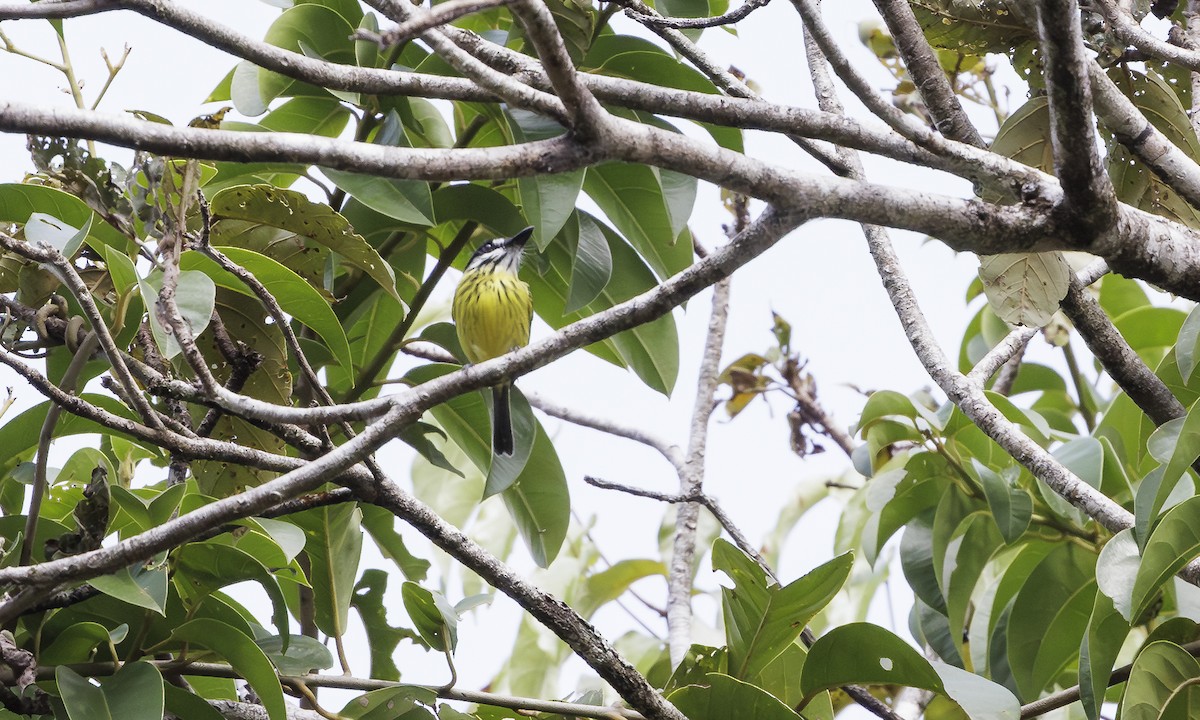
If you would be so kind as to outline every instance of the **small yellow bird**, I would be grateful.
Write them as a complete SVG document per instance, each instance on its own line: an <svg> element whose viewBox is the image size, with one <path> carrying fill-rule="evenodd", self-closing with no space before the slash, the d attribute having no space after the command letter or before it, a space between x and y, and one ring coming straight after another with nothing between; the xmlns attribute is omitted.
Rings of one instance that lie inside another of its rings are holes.
<svg viewBox="0 0 1200 720"><path fill-rule="evenodd" d="M469 260L455 293L452 305L452 316L456 324L458 340L466 357L472 364L498 357L528 344L533 311L531 294L528 285L517 277L523 249L534 230L529 226L509 239L499 238L484 242ZM506 380L493 387L493 452L497 455L512 456L514 449L509 394L511 383Z"/></svg>

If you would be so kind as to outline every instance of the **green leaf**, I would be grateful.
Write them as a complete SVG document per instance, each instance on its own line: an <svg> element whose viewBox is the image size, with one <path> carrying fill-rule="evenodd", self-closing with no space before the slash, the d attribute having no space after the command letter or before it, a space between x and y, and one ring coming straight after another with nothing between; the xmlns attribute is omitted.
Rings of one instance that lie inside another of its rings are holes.
<svg viewBox="0 0 1200 720"><path fill-rule="evenodd" d="M1130 629L1130 625L1115 609L1111 598L1104 592L1099 592L1096 596L1088 627L1080 649L1079 674L1080 700L1088 720L1097 720L1104 700L1109 678L1121 648ZM1099 578L1104 561L1103 553L1096 569Z"/></svg>
<svg viewBox="0 0 1200 720"><path fill-rule="evenodd" d="M1174 350L1180 373L1185 383L1190 383L1192 376L1200 358L1196 352L1200 347L1200 306L1192 309L1180 329L1179 335Z"/></svg>
<svg viewBox="0 0 1200 720"><path fill-rule="evenodd" d="M932 662L932 667L942 680L946 694L958 704L971 720L1014 720L1020 717L1021 705L1017 698L1007 689L978 675L942 662Z"/></svg>
<svg viewBox="0 0 1200 720"><path fill-rule="evenodd" d="M453 653L457 645L457 630L458 614L442 594L428 590L413 582L404 582L401 593L405 609L423 641L436 651Z"/></svg>
<svg viewBox="0 0 1200 720"><path fill-rule="evenodd" d="M1070 543L1061 545L1048 555L1031 574L1014 601L1008 628L1007 654L1015 682L1022 699L1032 699L1057 678L1077 656L1096 594L1095 565L1096 555Z"/></svg>
<svg viewBox="0 0 1200 720"><path fill-rule="evenodd" d="M877 420L888 417L893 417L913 419L917 416L917 412L911 399L898 392L887 390L872 393L864 406L858 422L858 432L861 434Z"/></svg>
<svg viewBox="0 0 1200 720"><path fill-rule="evenodd" d="M288 675L300 675L333 667L335 662L331 651L317 639L300 635L291 635L285 643L281 636L274 636L256 641L256 645L264 652L281 674Z"/></svg>
<svg viewBox="0 0 1200 720"><path fill-rule="evenodd" d="M278 580L257 556L239 547L214 541L189 543L176 551L173 558L176 571L175 579L181 593L185 593L196 599L201 599L218 589L238 582L250 580L257 582L270 598L273 610L272 620L281 634L287 635L289 627L288 609Z"/></svg>
<svg viewBox="0 0 1200 720"><path fill-rule="evenodd" d="M713 569L725 572L735 583L735 589L722 588L722 613L725 623L729 653L729 673L735 677L751 681L790 644L796 639L807 624L838 593L848 576L854 558L848 553L837 557L784 587L769 586L762 570L742 552L722 539L713 544Z"/></svg>
<svg viewBox="0 0 1200 720"><path fill-rule="evenodd" d="M1191 497L1165 513L1146 541L1131 597L1131 611L1126 620L1134 621L1141 617L1155 600L1162 585L1200 552L1200 497Z"/></svg>
<svg viewBox="0 0 1200 720"><path fill-rule="evenodd" d="M1109 598L1117 611L1124 617L1131 619L1133 590L1142 556L1130 528L1119 532L1106 542L1097 559L1096 572L1097 583L1101 594Z"/></svg>
<svg viewBox="0 0 1200 720"><path fill-rule="evenodd" d="M461 395L433 408L431 412L449 436L480 471L489 473L487 485L494 488L507 483L502 495L523 539L539 566L546 567L554 559L565 537L570 513L568 491L560 460L548 436L518 391L514 387L512 394L514 433L517 447L513 456L506 458L492 455L490 439L490 413L480 393ZM414 384L419 384L456 370L455 366L431 363L411 370L405 377Z"/></svg>
<svg viewBox="0 0 1200 720"><path fill-rule="evenodd" d="M287 267L264 255L237 247L217 248L233 261L250 272L266 286L278 302L283 311L309 327L325 340L334 356L344 368L352 367L349 345L344 330L328 302L306 281Z"/></svg>
<svg viewBox="0 0 1200 720"><path fill-rule="evenodd" d="M704 678L704 684L691 684L677 690L669 695L668 699L679 711L692 720L739 720L752 717L756 720L800 720L801 716L782 702L761 688L721 673L708 673Z"/></svg>
<svg viewBox="0 0 1200 720"><path fill-rule="evenodd" d="M1110 78L1152 125L1161 132L1175 145L1194 160L1200 159L1200 143L1191 127L1189 115L1181 103L1175 90L1157 75L1148 75L1115 65L1109 72ZM1138 208L1166 217L1193 228L1200 227L1200 212L1181 197L1165 182L1151 171L1122 144L1114 139L1110 139L1108 157L1109 172L1119 199Z"/></svg>
<svg viewBox="0 0 1200 720"><path fill-rule="evenodd" d="M801 675L801 686L807 698L820 691L852 684L896 684L945 693L946 689L941 678L928 661L910 645L882 627L866 623L852 623L834 629L821 637L811 646Z"/></svg>
<svg viewBox="0 0 1200 720"><path fill-rule="evenodd" d="M433 720L433 714L427 709L436 706L437 695L434 690L422 687L401 685L394 687L368 692L350 701L340 712L341 716L355 720L396 720L400 718L407 720Z"/></svg>
<svg viewBox="0 0 1200 720"><path fill-rule="evenodd" d="M521 277L530 285L536 313L555 329L582 318L602 311L636 296L658 284L653 274L625 241L608 227L583 213L579 213L580 225L593 221L605 235L613 262L613 275L597 298L578 313L565 313L564 309L570 293L571 275L575 263L571 245L564 236L570 232L570 225L550 242L542 256L547 259L540 274L535 272L534 263L527 263L522 269ZM649 387L668 395L677 379L679 358L678 339L674 318L668 313L659 319L618 334L609 339L586 347L589 351L610 362L631 368Z"/></svg>
<svg viewBox="0 0 1200 720"><path fill-rule="evenodd" d="M1185 650L1177 645L1166 641L1157 641L1149 644L1140 652L1133 664L1120 707L1122 720L1182 720L1194 716L1200 699L1194 680L1200 675L1200 663Z"/></svg>
<svg viewBox="0 0 1200 720"><path fill-rule="evenodd" d="M165 616L168 590L168 574L165 558L150 565L142 565L123 568L115 572L93 578L89 583L101 592L124 602L154 611Z"/></svg>
<svg viewBox="0 0 1200 720"><path fill-rule="evenodd" d="M204 273L192 271L181 271L178 276L175 292L175 302L180 315L189 327L194 338L202 334L209 324L216 305L216 287L212 280ZM164 312L159 310L158 295L162 288L163 274L155 269L146 279L138 281L143 300L149 311L151 328L157 345L166 359L173 358L182 351L172 329L166 324Z"/></svg>
<svg viewBox="0 0 1200 720"><path fill-rule="evenodd" d="M272 24L264 36L264 41L281 48L326 60L332 63L350 65L355 65L354 44L350 37L356 28L334 9L311 3L303 3L285 10ZM246 81L257 83L257 95L265 106L277 97L299 94L325 93L306 83L302 83L277 73L256 68L257 72L250 74ZM236 100L239 88L239 75L235 73L231 90Z"/></svg>
<svg viewBox="0 0 1200 720"><path fill-rule="evenodd" d="M339 638L348 628L350 606L359 568L362 546L362 514L355 503L343 504L316 508L291 515L290 519L305 531L306 539L305 551L310 563L309 579L314 591L316 625L324 634Z"/></svg>
<svg viewBox="0 0 1200 720"><path fill-rule="evenodd" d="M270 720L286 720L286 708L281 687L273 666L263 650L256 645L251 637L243 634L232 626L207 618L198 618L186 622L174 629L170 637L175 641L193 644L206 648L227 661L239 675L247 681L267 711Z"/></svg>
<svg viewBox="0 0 1200 720"><path fill-rule="evenodd" d="M91 235L105 245L114 247L123 251L130 251L133 247L131 241L110 225L102 221L94 220L95 214L83 201L68 193L48 186L16 183L0 183L0 222L20 224L25 224L34 213L42 213L75 228L88 227Z"/></svg>
<svg viewBox="0 0 1200 720"><path fill-rule="evenodd" d="M517 185L522 210L527 221L535 227L533 239L539 250L544 250L546 246L565 225L575 209L575 205L583 184L584 169L569 172L518 178Z"/></svg>
<svg viewBox="0 0 1200 720"><path fill-rule="evenodd" d="M395 277L391 268L365 240L355 232L346 219L327 205L313 202L301 193L268 185L240 185L221 190L210 200L210 210L214 217L250 221L263 225L284 229L307 238L337 253L352 265L362 270L399 302Z"/></svg>
<svg viewBox="0 0 1200 720"><path fill-rule="evenodd" d="M662 562L645 559L620 560L603 571L591 575L587 578L582 595L574 605L582 617L589 619L599 607L620 597L636 581L646 577L661 575L666 578L666 570Z"/></svg>
<svg viewBox="0 0 1200 720"><path fill-rule="evenodd" d="M1039 328L1049 324L1068 290L1071 270L1063 255L1058 252L1018 253L981 256L979 274L984 283L984 289L992 308L1000 318L1011 324Z"/></svg>
<svg viewBox="0 0 1200 720"><path fill-rule="evenodd" d="M439 223L444 223L460 220L473 220L500 236L513 236L525 228L528 224L517 209L507 197L493 189L471 183L463 183L439 188L433 195L433 208Z"/></svg>
<svg viewBox="0 0 1200 720"><path fill-rule="evenodd" d="M385 570L369 569L364 571L354 590L352 606L358 610L366 633L371 661L370 677L384 680L399 681L400 673L393 658L396 649L402 639L413 639L415 634L411 630L395 628L388 622L385 596L389 575Z"/></svg>
<svg viewBox="0 0 1200 720"><path fill-rule="evenodd" d="M144 662L126 663L121 669L99 687L95 686L66 666L60 665L55 669L55 677L62 700L70 720L159 720L163 717L164 701L164 680L156 667Z"/></svg>
<svg viewBox="0 0 1200 720"><path fill-rule="evenodd" d="M189 720L226 720L221 714L198 694L184 690L171 684L164 684L165 696L165 710L177 717Z"/></svg>
<svg viewBox="0 0 1200 720"><path fill-rule="evenodd" d="M610 280L613 269L613 259L608 243L599 227L588 216L575 215L577 225L563 235L573 258L568 295L563 312L569 314L580 311L597 299Z"/></svg>
<svg viewBox="0 0 1200 720"><path fill-rule="evenodd" d="M1011 484L989 468L973 459L975 472L979 475L985 496L992 511L992 517L1006 543L1011 544L1017 541L1029 526L1032 517L1033 499L1026 490Z"/></svg>
<svg viewBox="0 0 1200 720"><path fill-rule="evenodd" d="M583 188L625 237L661 278L667 278L691 265L693 252L690 242L682 242L674 218L682 214L686 223L686 215L679 210L672 212L660 173L649 166L620 163L611 163L587 168Z"/></svg>
<svg viewBox="0 0 1200 720"><path fill-rule="evenodd" d="M93 216L89 215L84 226L80 228L76 228L57 218L41 212L33 212L24 226L25 240L34 245L42 243L52 246L60 252L65 258L72 258L79 249L90 230Z"/></svg>
<svg viewBox="0 0 1200 720"><path fill-rule="evenodd" d="M111 640L114 644L119 641L114 639L106 627L96 622L78 622L68 627L58 634L48 646L44 646L38 656L39 663L49 666L91 661L93 650L102 645L107 645ZM122 624L117 629L127 631L129 626Z"/></svg>
<svg viewBox="0 0 1200 720"><path fill-rule="evenodd" d="M401 180L323 168L321 172L340 189L351 195L366 206L386 216L407 224L427 227L435 224L432 200L428 182L414 180Z"/></svg>
<svg viewBox="0 0 1200 720"><path fill-rule="evenodd" d="M934 47L976 53L1009 51L1023 42L1034 37L1032 29L1034 25L1033 10L1014 0L1001 0L994 2L979 0L918 0L912 3L914 13L929 43Z"/></svg>

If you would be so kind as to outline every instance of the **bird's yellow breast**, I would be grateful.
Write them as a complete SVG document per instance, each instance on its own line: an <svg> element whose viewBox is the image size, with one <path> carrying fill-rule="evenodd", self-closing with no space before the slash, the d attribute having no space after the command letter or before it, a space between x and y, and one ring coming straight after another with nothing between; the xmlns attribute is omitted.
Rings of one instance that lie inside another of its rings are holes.
<svg viewBox="0 0 1200 720"><path fill-rule="evenodd" d="M511 273L503 270L481 270L466 274L456 290L452 306L452 315L456 324L459 341L468 360L473 363L486 361L528 344L532 317L532 298L527 284Z"/></svg>

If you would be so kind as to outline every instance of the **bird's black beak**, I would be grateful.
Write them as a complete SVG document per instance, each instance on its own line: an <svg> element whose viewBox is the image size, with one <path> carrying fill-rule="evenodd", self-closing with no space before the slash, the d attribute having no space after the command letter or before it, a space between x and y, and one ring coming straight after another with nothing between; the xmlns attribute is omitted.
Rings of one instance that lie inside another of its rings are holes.
<svg viewBox="0 0 1200 720"><path fill-rule="evenodd" d="M509 239L506 245L510 246L523 247L532 236L534 229L533 225L525 228Z"/></svg>

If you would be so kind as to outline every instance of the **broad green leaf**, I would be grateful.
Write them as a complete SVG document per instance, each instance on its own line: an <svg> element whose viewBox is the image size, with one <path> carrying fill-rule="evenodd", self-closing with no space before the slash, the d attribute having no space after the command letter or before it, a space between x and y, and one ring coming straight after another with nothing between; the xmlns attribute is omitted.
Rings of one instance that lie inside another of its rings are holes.
<svg viewBox="0 0 1200 720"><path fill-rule="evenodd" d="M984 288L991 306L1000 318L1011 324L1032 327L1043 327L1049 323L1068 290L1071 270L1063 255L1058 252L989 255L980 257L979 274L984 283Z"/></svg>
<svg viewBox="0 0 1200 720"><path fill-rule="evenodd" d="M305 551L310 563L309 580L314 589L315 609L315 623L322 632L333 637L340 637L348 628L350 605L358 574L362 545L362 513L353 502L338 505L316 508L291 515L290 519L304 530L306 537Z"/></svg>
<svg viewBox="0 0 1200 720"><path fill-rule="evenodd" d="M278 580L259 558L242 548L214 541L189 543L176 551L173 558L176 570L175 581L181 593L198 600L218 589L243 581L251 580L257 582L269 596L273 609L272 620L280 633L286 636L289 629L288 609Z"/></svg>
<svg viewBox="0 0 1200 720"><path fill-rule="evenodd" d="M38 445L38 437L49 406L49 401L35 405L0 425L0 446L5 450L0 456L0 478L8 478L19 463L32 457ZM77 434L98 433L104 435L114 435L114 431L93 421L65 412L60 417L55 430L55 438L62 438ZM134 419L129 409L110 396L85 393L79 397L87 402L115 415L128 419Z"/></svg>
<svg viewBox="0 0 1200 720"><path fill-rule="evenodd" d="M1007 689L978 675L942 662L932 662L932 667L942 680L946 694L957 703L971 720L1018 720L1021 715L1021 705L1017 698Z"/></svg>
<svg viewBox="0 0 1200 720"><path fill-rule="evenodd" d="M306 542L304 532L293 523L282 520L259 517L254 517L246 520L244 524L261 529L280 549L284 555L285 561L290 562L303 550Z"/></svg>
<svg viewBox="0 0 1200 720"><path fill-rule="evenodd" d="M1181 327L1174 351L1181 376L1185 382L1190 382L1194 371L1200 360L1198 353L1200 349L1200 307L1192 309Z"/></svg>
<svg viewBox="0 0 1200 720"><path fill-rule="evenodd" d="M601 229L609 246L613 269L612 276L598 297L578 313L566 313L564 309L570 292L572 270L574 263L571 247L561 233L551 241L543 254L546 260L544 269L536 269L528 262L522 269L522 278L531 286L536 314L555 329L628 300L657 285L655 277L628 244L609 228L581 212L580 223L593 222ZM673 316L669 313L654 321L639 326L587 347L589 351L610 362L631 368L649 387L668 395L677 379L679 358L678 337Z"/></svg>
<svg viewBox="0 0 1200 720"><path fill-rule="evenodd" d="M324 339L340 364L347 368L352 366L349 345L344 331L328 302L305 280L285 266L262 254L236 247L217 248L233 261L249 271L266 286L278 302L283 311L309 327Z"/></svg>
<svg viewBox="0 0 1200 720"><path fill-rule="evenodd" d="M70 720L159 720L163 717L164 701L164 681L157 668L145 662L133 662L123 665L120 670L98 687L92 684L69 668L63 665L56 667L55 679Z"/></svg>
<svg viewBox="0 0 1200 720"><path fill-rule="evenodd" d="M703 684L690 684L670 694L667 699L681 712L691 720L739 720L752 717L756 720L800 720L801 716L781 701L764 690L754 685L720 673L710 673L705 676Z"/></svg>
<svg viewBox="0 0 1200 720"><path fill-rule="evenodd" d="M331 137L338 137L346 126L351 114L345 106L334 98L308 97L297 97L289 100L267 114L259 121L259 125L266 130L277 132L303 133Z"/></svg>
<svg viewBox="0 0 1200 720"><path fill-rule="evenodd" d="M175 716L192 720L226 720L223 716L199 694L182 689L172 684L166 683L164 687L165 693L165 710Z"/></svg>
<svg viewBox="0 0 1200 720"><path fill-rule="evenodd" d="M388 572L377 569L369 569L364 571L354 590L352 605L359 612L367 638L371 661L370 677L382 680L399 681L400 673L393 656L401 640L414 638L415 633L411 630L395 628L388 622L385 595L389 577Z"/></svg>
<svg viewBox="0 0 1200 720"><path fill-rule="evenodd" d="M1059 546L1043 560L1031 574L1014 601L1008 628L1007 655L1016 685L1023 700L1035 698L1066 669L1066 665L1076 659L1093 605L1096 592L1095 569L1096 556L1070 543Z"/></svg>
<svg viewBox="0 0 1200 720"><path fill-rule="evenodd" d="M984 493L992 512L992 517L1006 543L1011 544L1018 540L1029 526L1033 509L1033 499L1027 491L1010 483L986 466L975 461L974 469L980 478Z"/></svg>
<svg viewBox="0 0 1200 720"><path fill-rule="evenodd" d="M83 228L76 228L57 218L42 212L33 212L24 226L25 239L32 244L45 244L53 247L67 258L72 258L78 250L89 233L93 217L89 215Z"/></svg>
<svg viewBox="0 0 1200 720"><path fill-rule="evenodd" d="M898 392L887 390L873 392L864 406L858 422L858 428L859 434L863 432L879 419L891 416L911 419L917 417L917 412L911 399Z"/></svg>
<svg viewBox="0 0 1200 720"><path fill-rule="evenodd" d="M613 269L613 259L608 243L598 226L587 216L575 215L578 224L564 228L564 235L573 259L569 292L564 308L564 313L571 314L579 311L597 299L610 280Z"/></svg>
<svg viewBox="0 0 1200 720"><path fill-rule="evenodd" d="M627 591L633 583L645 577L658 576L666 577L666 569L662 562L645 559L630 559L618 561L603 571L592 574L587 578L582 596L573 605L584 619L589 618L599 607L618 598Z"/></svg>
<svg viewBox="0 0 1200 720"><path fill-rule="evenodd" d="M307 238L337 253L352 265L360 269L373 279L399 302L395 277L390 266L379 256L378 252L360 237L344 218L327 205L313 202L301 193L266 185L241 185L227 188L214 195L210 203L210 210L215 218L229 218L253 222L290 231Z"/></svg>
<svg viewBox="0 0 1200 720"><path fill-rule="evenodd" d="M1191 127L1189 115L1180 102L1176 91L1156 75L1137 72L1121 66L1114 66L1109 72L1109 77L1151 124L1180 149L1194 159L1200 159L1200 143ZM1108 160L1109 172L1119 199L1140 209L1164 216L1193 228L1200 227L1200 213L1130 152L1123 144L1111 138L1109 145Z"/></svg>
<svg viewBox="0 0 1200 720"><path fill-rule="evenodd" d="M1111 600L1114 607L1123 617L1132 618L1132 602L1134 586L1141 561L1140 551L1135 541L1132 529L1125 529L1115 535L1106 542L1097 559L1096 576L1099 591Z"/></svg>
<svg viewBox="0 0 1200 720"><path fill-rule="evenodd" d="M990 147L991 151L1035 168L1048 172L1053 172L1053 149L1051 144L1048 99L1044 95L1031 98L1009 116L1002 125Z"/></svg>
<svg viewBox="0 0 1200 720"><path fill-rule="evenodd" d="M165 617L168 591L168 570L164 558L152 564L127 567L112 573L96 577L89 581L91 585L101 592L127 603L154 611Z"/></svg>
<svg viewBox="0 0 1200 720"><path fill-rule="evenodd" d="M404 223L417 226L431 226L435 224L432 201L428 183L423 181L394 179L323 168L321 172L338 187L368 207L384 215Z"/></svg>
<svg viewBox="0 0 1200 720"><path fill-rule="evenodd" d="M967 653L961 642L969 617L971 596L988 560L996 549L1002 545L1002 539L997 533L992 520L986 512L975 512L963 520L956 529L947 548L942 574L947 605L947 618L951 637L955 642L960 655Z"/></svg>
<svg viewBox="0 0 1200 720"><path fill-rule="evenodd" d="M91 661L93 651L100 646L118 642L104 625L94 622L86 621L73 624L58 634L48 646L44 646L38 656L39 663L49 666ZM110 658L108 652L98 657L117 660L121 658ZM117 629L127 631L129 626L122 624Z"/></svg>
<svg viewBox="0 0 1200 720"><path fill-rule="evenodd" d="M433 714L427 709L436 706L437 695L435 691L426 687L401 685L394 687L368 692L352 700L338 712L340 716L354 720L395 720L400 717L409 720L433 720Z"/></svg>
<svg viewBox="0 0 1200 720"><path fill-rule="evenodd" d="M405 582L402 586L401 595L405 609L421 637L434 651L453 653L457 645L457 632L458 614L442 594L423 588L414 582Z"/></svg>
<svg viewBox="0 0 1200 720"><path fill-rule="evenodd" d="M472 183L450 185L440 188L432 196L433 209L440 224L458 220L473 220L489 229L497 235L512 236L525 228L528 224L517 209L507 197L493 189ZM461 262L464 267L467 257L461 257Z"/></svg>
<svg viewBox="0 0 1200 720"><path fill-rule="evenodd" d="M216 287L212 280L204 273L192 271L180 271L175 291L175 302L180 315L189 327L194 338L202 334L210 322L216 302ZM151 328L157 345L165 358L172 358L183 352L173 331L166 323L165 309L159 310L158 295L162 290L163 274L154 270L146 279L139 281L142 298L149 311Z"/></svg>
<svg viewBox="0 0 1200 720"><path fill-rule="evenodd" d="M1000 0L996 2L984 2L980 0L919 0L913 3L913 11L929 43L934 47L978 53L1009 51L1027 40L1035 37L1033 9L1015 0Z"/></svg>
<svg viewBox="0 0 1200 720"><path fill-rule="evenodd" d="M621 163L611 163L587 168L583 186L586 193L593 199L615 226L662 279L669 277L691 265L693 251L690 242L681 242L660 175L656 170L647 166Z"/></svg>
<svg viewBox="0 0 1200 720"><path fill-rule="evenodd" d="M729 651L729 674L750 682L790 644L796 639L807 624L839 592L848 575L854 558L849 554L840 556L820 566L801 578L783 587L768 585L763 571L739 550L724 540L718 540L713 546L713 568L725 572L735 583L735 589L722 588L722 609Z"/></svg>
<svg viewBox="0 0 1200 720"><path fill-rule="evenodd" d="M571 216L583 184L584 169L569 172L518 178L517 185L522 211L527 221L535 226L534 241L539 249L544 249L563 227Z"/></svg>
<svg viewBox="0 0 1200 720"><path fill-rule="evenodd" d="M1195 680L1200 674L1200 663L1185 650L1175 644L1165 641L1158 641L1149 644L1142 650L1134 661L1121 703L1121 717L1125 720L1184 720L1193 716L1200 707L1200 690L1196 689ZM1182 696L1177 701L1176 694Z"/></svg>
<svg viewBox="0 0 1200 720"><path fill-rule="evenodd" d="M539 566L547 567L557 554L565 538L570 513L568 492L564 473L556 452L544 429L532 414L518 411L522 404L527 409L527 404L514 387L512 392L514 432L517 448L513 456L499 461L491 452L490 433L490 413L479 392L461 395L433 408L431 412L450 437L480 471L489 473L488 484L495 486L503 478L509 483L502 495L523 539ZM406 377L416 385L458 369L449 365L429 364L410 371Z"/></svg>
<svg viewBox="0 0 1200 720"><path fill-rule="evenodd" d="M851 684L896 684L945 693L946 689L939 675L925 658L910 645L882 627L866 623L852 623L834 629L822 636L811 647L801 675L801 686L807 698L819 691Z"/></svg>
<svg viewBox="0 0 1200 720"><path fill-rule="evenodd" d="M1161 586L1200 552L1200 496L1187 499L1167 512L1151 533L1145 544L1131 597L1131 610L1126 620L1134 621L1141 617L1155 600Z"/></svg>
<svg viewBox="0 0 1200 720"><path fill-rule="evenodd" d="M933 512L926 512L918 515L905 526L905 531L901 537L900 550L901 565L905 578L917 597L927 605L937 611L944 614L946 610L945 599L942 594L935 569L933 543Z"/></svg>
<svg viewBox="0 0 1200 720"><path fill-rule="evenodd" d="M313 3L303 3L286 10L271 24L264 37L264 41L275 46L312 57L318 57L333 63L355 65L354 43L350 38L358 21L349 22L334 9ZM257 75L258 93L266 105L278 97L289 95L324 93L309 85L270 71L258 70ZM238 78L235 73L234 84L235 93L238 83Z"/></svg>
<svg viewBox="0 0 1200 720"><path fill-rule="evenodd" d="M331 651L317 639L301 635L291 635L285 644L283 637L274 636L256 641L256 645L260 647L280 673L286 675L300 675L333 667L335 662Z"/></svg>
<svg viewBox="0 0 1200 720"><path fill-rule="evenodd" d="M1086 633L1080 649L1079 670L1079 682L1081 703L1088 720L1097 720L1104 701L1110 675L1122 645L1130 629L1130 625L1114 607L1112 599L1103 591L1097 594ZM1103 551L1097 567L1098 578L1104 563Z"/></svg>
<svg viewBox="0 0 1200 720"><path fill-rule="evenodd" d="M198 618L186 622L174 629L170 637L177 642L184 642L206 648L227 661L240 676L244 678L257 695L266 710L270 720L286 720L286 708L281 687L272 664L262 649L255 644L252 638L243 634L233 627L208 618Z"/></svg>
<svg viewBox="0 0 1200 720"><path fill-rule="evenodd" d="M64 191L47 186L16 183L0 183L0 222L19 224L25 224L35 212L56 218L65 224L77 228L88 227L91 235L105 245L128 251L132 249L132 243L111 225L95 218L95 214L83 201Z"/></svg>

